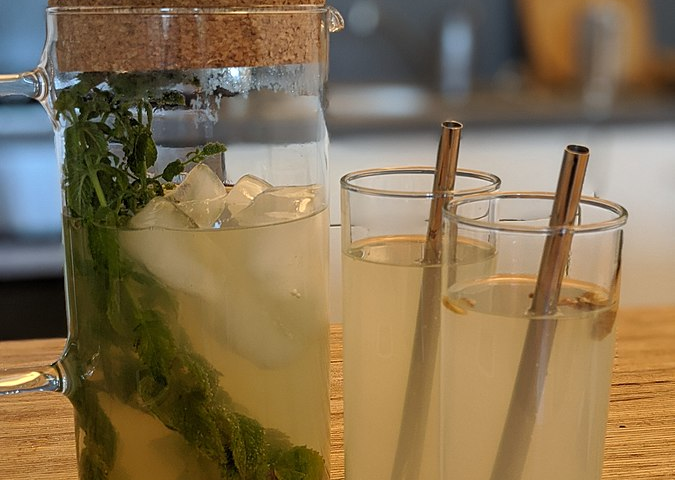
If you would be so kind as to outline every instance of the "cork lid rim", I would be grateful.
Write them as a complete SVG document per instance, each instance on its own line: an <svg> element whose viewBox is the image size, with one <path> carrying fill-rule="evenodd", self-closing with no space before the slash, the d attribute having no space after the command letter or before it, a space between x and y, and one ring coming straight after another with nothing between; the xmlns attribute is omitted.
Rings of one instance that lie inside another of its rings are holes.
<svg viewBox="0 0 675 480"><path fill-rule="evenodd" d="M171 15L218 14L241 14L248 13L252 14L259 13L263 14L276 13L323 13L328 11L332 8L324 4L304 4L294 5L267 5L245 6L215 7L163 7L141 6L70 6L48 7L46 10L49 15L62 15L85 14L91 15L100 14L152 14Z"/></svg>

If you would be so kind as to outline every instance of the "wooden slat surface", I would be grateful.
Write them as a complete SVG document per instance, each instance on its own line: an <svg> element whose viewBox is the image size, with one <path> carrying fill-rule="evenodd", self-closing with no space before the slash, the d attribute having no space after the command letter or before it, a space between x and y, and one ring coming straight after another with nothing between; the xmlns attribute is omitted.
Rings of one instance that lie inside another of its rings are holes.
<svg viewBox="0 0 675 480"><path fill-rule="evenodd" d="M675 307L665 308L624 309L619 314L617 351L611 395L603 480L675 480ZM60 395L46 393L0 397L0 479L17 480L76 480L76 474L72 411L67 400ZM340 325L333 325L331 349L332 480L344 480L342 430L343 401L342 396L341 330ZM65 342L60 339L0 342L0 367L37 364L51 361L57 357Z"/></svg>

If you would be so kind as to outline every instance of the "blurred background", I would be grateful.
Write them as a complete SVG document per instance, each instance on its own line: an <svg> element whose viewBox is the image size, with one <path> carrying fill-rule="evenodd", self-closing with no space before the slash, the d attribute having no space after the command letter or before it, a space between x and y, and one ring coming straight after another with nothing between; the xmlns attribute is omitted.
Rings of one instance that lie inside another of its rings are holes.
<svg viewBox="0 0 675 480"><path fill-rule="evenodd" d="M675 304L675 257L672 246L675 235L675 33L675 3L671 0L366 0L334 0L329 2L345 17L346 30L331 36L328 125L331 133L332 245L334 289L333 319L339 320L339 227L338 178L345 172L360 168L405 164L432 165L435 161L440 121L453 118L465 124L460 152L460 167L487 170L502 177L504 189L554 189L564 146L574 142L591 148L591 161L584 192L622 203L630 212L625 242L622 306ZM59 183L50 122L38 104L19 98L0 98L0 312L0 339L66 335L61 264ZM44 36L44 10L48 0L0 1L0 74L32 70L40 57Z"/></svg>

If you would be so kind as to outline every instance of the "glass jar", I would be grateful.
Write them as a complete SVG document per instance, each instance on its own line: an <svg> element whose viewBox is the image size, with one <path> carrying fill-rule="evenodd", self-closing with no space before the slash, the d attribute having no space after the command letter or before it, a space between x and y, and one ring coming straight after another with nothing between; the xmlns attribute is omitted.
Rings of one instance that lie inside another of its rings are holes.
<svg viewBox="0 0 675 480"><path fill-rule="evenodd" d="M62 172L63 226L69 331L65 352L53 365L31 369L31 378L12 372L6 391L50 390L65 393L74 405L80 479L329 478L329 394L327 149L328 139L324 116L329 32L342 29L339 13L322 5L208 8L148 7L54 7L47 10L48 38L40 64L33 72L0 76L0 95L21 94L40 100L53 122L57 154Z"/></svg>

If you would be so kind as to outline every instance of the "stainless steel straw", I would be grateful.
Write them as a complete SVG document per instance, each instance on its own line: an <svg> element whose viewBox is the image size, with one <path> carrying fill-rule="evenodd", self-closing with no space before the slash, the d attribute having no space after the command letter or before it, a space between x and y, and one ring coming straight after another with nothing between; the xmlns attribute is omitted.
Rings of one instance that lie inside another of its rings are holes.
<svg viewBox="0 0 675 480"><path fill-rule="evenodd" d="M590 151L584 146L570 145L565 149L549 225L555 229L546 237L530 312L531 316L508 412L490 480L520 480L528 453L535 422L542 398L557 321L550 317L556 312L563 278L572 242L572 231L561 227L572 225L577 212Z"/></svg>
<svg viewBox="0 0 675 480"><path fill-rule="evenodd" d="M441 237L442 209L454 187L457 168L460 136L463 125L455 121L444 121L442 125L441 137L439 142L426 241L424 250L423 265L430 268L424 268L419 300L414 340L397 449L392 474L392 480L418 480L428 416L430 397L434 375L440 325L440 269L432 267L439 264L441 252Z"/></svg>

